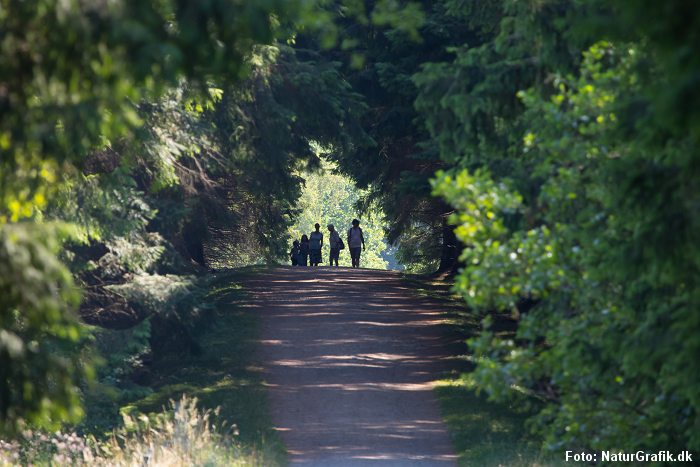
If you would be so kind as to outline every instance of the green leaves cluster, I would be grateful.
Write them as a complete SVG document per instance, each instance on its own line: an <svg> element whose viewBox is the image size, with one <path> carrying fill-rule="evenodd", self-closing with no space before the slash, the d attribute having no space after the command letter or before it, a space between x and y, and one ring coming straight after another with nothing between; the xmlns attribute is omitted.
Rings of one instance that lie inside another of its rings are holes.
<svg viewBox="0 0 700 467"><path fill-rule="evenodd" d="M71 234L70 227L59 225L34 226L14 225L0 229L0 311L0 378L0 431L13 433L22 427L18 421L23 420L45 428L57 428L59 421L77 421L82 415L79 403L78 385L85 383L90 376L81 365L78 357L80 348L84 345L85 333L75 320L74 307L79 299L79 294L69 273L55 257L63 237Z"/></svg>
<svg viewBox="0 0 700 467"><path fill-rule="evenodd" d="M272 41L279 30L271 16L273 12L285 15L296 7L295 2L237 2L217 0L185 5L174 1L156 2L126 1L99 3L70 0L59 5L43 0L20 2L7 0L0 4L3 68L0 77L2 84L0 131L1 191L0 216L14 220L29 215L32 204L41 207L41 199L33 198L38 194L47 197L41 181L55 176L65 162L80 163L88 152L108 141L113 141L140 123L134 104L145 98L157 98L167 87L176 85L181 78L189 77L203 86L209 76L239 77L252 44Z"/></svg>

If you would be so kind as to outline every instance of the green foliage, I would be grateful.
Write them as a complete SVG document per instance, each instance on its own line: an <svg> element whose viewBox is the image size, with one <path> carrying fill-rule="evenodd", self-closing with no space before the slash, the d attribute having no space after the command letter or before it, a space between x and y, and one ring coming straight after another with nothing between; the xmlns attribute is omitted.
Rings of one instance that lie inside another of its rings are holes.
<svg viewBox="0 0 700 467"><path fill-rule="evenodd" d="M408 35L412 40L416 41L420 40L419 29L424 22L425 18L421 5L417 2L399 2L395 0L386 0L377 2L372 13L372 22L378 26L389 25L392 27L392 31L399 31Z"/></svg>
<svg viewBox="0 0 700 467"><path fill-rule="evenodd" d="M89 466L129 466L147 461L149 465L190 465L235 466L263 465L267 460L260 451L249 450L238 441L236 428L219 425L219 409L205 410L199 408L197 399L184 396L176 401L172 400L160 413L136 418L125 416L122 425L108 441L97 442L94 438L59 431L49 434L29 430L23 433L20 441L6 442L0 440L0 466L19 465L49 466L56 465Z"/></svg>
<svg viewBox="0 0 700 467"><path fill-rule="evenodd" d="M313 232L315 223L319 223L324 237L322 256L325 263L329 262L330 247L328 240L330 232L326 228L327 224L333 224L347 248L340 252L339 264L347 267L351 266L349 251L347 245L347 231L351 226L352 219L357 218L361 220L361 226L367 247L361 257L361 266L366 268L387 269L387 262L384 258L387 248L384 239L384 231L381 223L383 218L381 211L374 209L368 209L361 218L357 212L358 202L364 193L356 188L348 178L335 172L333 164L325 163L322 167L322 171L305 174L305 187L298 205L300 213L288 231L289 236L293 240L300 240L302 234L308 235Z"/></svg>
<svg viewBox="0 0 700 467"><path fill-rule="evenodd" d="M0 7L4 40L2 81L4 89L2 105L11 112L3 111L0 122L2 174L0 214L13 219L31 212L33 205L40 205L43 186L64 161L80 162L88 152L105 141L114 141L140 121L133 103L162 93L165 86L176 84L183 76L203 82L210 74L232 78L239 76L246 56L253 44L271 42L277 33L272 16L273 11L283 17L295 11L295 2L235 2L224 0L184 5L171 1L157 3L126 1L106 5L77 1L64 2L58 7L44 0L27 2L4 1Z"/></svg>
<svg viewBox="0 0 700 467"><path fill-rule="evenodd" d="M73 308L79 299L79 294L69 274L55 256L61 242L60 236L70 235L71 231L66 226L54 225L39 226L24 223L15 225L0 225L0 432L11 433L17 430L23 422L47 428L54 428L64 421L75 421L83 414L78 405L79 395L77 387L91 375L90 369L80 363L80 349L83 344L84 332L73 313Z"/></svg>
<svg viewBox="0 0 700 467"><path fill-rule="evenodd" d="M124 237L143 228L155 213L146 203L137 189L134 179L124 170L119 169L107 175L90 174L85 175L71 171L58 185L55 194L42 210L41 215L46 219L60 219L75 226L79 242L84 244L90 241L106 241L119 237Z"/></svg>
<svg viewBox="0 0 700 467"><path fill-rule="evenodd" d="M487 171L477 170L473 176L464 170L454 177L439 172L434 183L438 188L435 192L447 198L459 213L451 215L450 222L457 225L455 232L457 236L467 247L461 252L460 261L465 265L454 286L465 296L469 305L477 309L509 309L516 305L512 297L519 297L521 293L528 296L538 296L534 284L522 285L527 281L535 280L536 264L523 264L522 258L535 261L546 261L548 256L539 246L549 233L547 228L532 230L514 246L510 243L511 233L505 224L518 213L522 203L521 197L509 190L505 184L494 182ZM497 282L500 286L494 293L493 284Z"/></svg>
<svg viewBox="0 0 700 467"><path fill-rule="evenodd" d="M39 212L55 194L59 183L76 181L87 192L89 201L76 203L66 217L84 217L80 207L86 204L104 209L93 195L98 188L89 180L64 180L64 175L83 165L94 151L110 152L110 145L118 141L142 122L134 105L144 98L156 98L185 77L202 87L211 74L224 78L238 78L245 58L255 42L271 42L277 32L273 11L283 17L295 11L292 2L234 2L223 0L184 5L173 1L159 2L124 1L105 4L70 0L59 5L41 0L18 2L8 0L0 2L0 33L3 37L0 108L0 219L5 253L0 257L0 269L4 269L1 330L4 340L1 415L3 428L13 428L20 418L46 425L75 420L79 414L77 384L81 370L76 361L61 357L61 348L78 341L78 329L70 315L78 299L67 271L54 256L58 251L56 224L7 227L3 224L40 216ZM101 237L112 228L98 225L101 219L112 221L119 217L93 213L84 227L83 239ZM114 206L134 196L132 192L100 190ZM160 179L173 180L164 168L159 169ZM132 209L122 205L116 209Z"/></svg>
<svg viewBox="0 0 700 467"><path fill-rule="evenodd" d="M166 353L198 352L200 346L195 337L195 331L199 327L209 308L204 301L208 284L205 279L199 280L190 276L159 275L140 274L134 276L132 280L126 284L107 286L108 290L127 300L141 316L151 317L151 346L157 358Z"/></svg>
<svg viewBox="0 0 700 467"><path fill-rule="evenodd" d="M140 274L127 284L109 286L109 289L118 293L146 308L153 314L161 314L165 316L176 314L183 308L187 309L187 314L195 318L197 313L192 309L192 302L182 307L181 302L185 300L190 300L195 303L198 301L196 296L192 293L194 278L185 276L156 275Z"/></svg>
<svg viewBox="0 0 700 467"><path fill-rule="evenodd" d="M96 380L83 393L84 408L86 416L76 427L80 433L89 433L100 438L108 435L123 421L118 410L124 405L136 399L145 397L152 393L152 389L134 382L133 374L145 371L147 363L152 357L151 346L151 319L146 319L137 325L125 330L114 330L96 327L92 329L94 345L92 349L102 358L97 368Z"/></svg>
<svg viewBox="0 0 700 467"><path fill-rule="evenodd" d="M700 259L696 238L698 216L689 206L697 202L697 191L688 191L697 177L689 147L692 136L673 138L658 127L644 94L648 85L640 76L655 62L643 46L600 42L586 51L577 74L553 77L553 87L518 93L525 107L520 157L531 173L509 187L482 172L440 176L435 190L457 208L457 234L467 247L462 255L465 266L456 285L474 311L484 316L509 310L518 327L514 334L504 333L490 316L484 322L486 330L471 342L479 360L477 379L495 398L510 398L512 386L546 402L536 419L536 427L546 438L549 448L623 446L627 449L696 449L698 420L697 341L697 272ZM528 197L520 197L512 186L532 187Z"/></svg>
<svg viewBox="0 0 700 467"><path fill-rule="evenodd" d="M355 43L357 48L350 52L341 47L324 53L328 60L341 61L343 71L355 91L361 95L367 106L362 122L370 138L369 144L358 146L354 151L339 154L331 153L329 158L337 163L339 170L353 179L360 188L368 189L363 203L377 206L384 212L387 241L398 247L397 256L409 269L434 271L438 267L447 270L453 266L456 248L451 230L443 221L450 209L444 202L430 196L430 178L436 170L444 167L433 144L428 143L429 137L424 120L416 111L413 104L418 91L411 77L425 61L439 59L447 55L446 46L462 38L466 31L462 22L446 14L442 5L427 1L419 3L423 13L418 24L419 42L402 31L369 23L345 22L346 40ZM303 37L296 42L300 48L318 47L313 38ZM362 66L358 66L356 50L362 51ZM369 2L380 10L385 10L380 2Z"/></svg>

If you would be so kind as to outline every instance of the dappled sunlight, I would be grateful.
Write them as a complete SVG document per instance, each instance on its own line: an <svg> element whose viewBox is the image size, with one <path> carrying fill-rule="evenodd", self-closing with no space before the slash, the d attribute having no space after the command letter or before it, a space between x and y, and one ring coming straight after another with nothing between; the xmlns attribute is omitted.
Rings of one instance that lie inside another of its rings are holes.
<svg viewBox="0 0 700 467"><path fill-rule="evenodd" d="M288 317L294 317L298 318L301 317L306 318L310 317L329 316L333 316L342 315L342 312L315 312L311 313L298 313L291 315L282 315ZM305 308L303 304L295 304L291 305L282 305L282 307L286 307Z"/></svg>
<svg viewBox="0 0 700 467"><path fill-rule="evenodd" d="M316 462L325 465L363 465L370 461L409 465L425 463L451 465L455 460L433 393L436 383L450 367L453 341L442 314L435 302L408 294L399 274L366 270L331 270L327 268L280 268L253 278L247 284L250 295L263 306L256 311L263 319L260 347L264 377L270 396L274 423L289 449L292 462Z"/></svg>
<svg viewBox="0 0 700 467"><path fill-rule="evenodd" d="M376 326L393 326L406 327L413 326L411 327L420 326L431 326L443 324L445 322L442 320L433 320L431 321L413 321L402 323L389 323L381 322L359 321L355 322L355 324L363 325ZM398 310L401 311L406 311L404 310Z"/></svg>
<svg viewBox="0 0 700 467"><path fill-rule="evenodd" d="M432 382L428 381L423 383L380 383L374 382L350 384L322 384L301 386L299 389L307 390L312 389L338 389L344 391L371 391L380 390L403 391L430 391L436 385Z"/></svg>
<svg viewBox="0 0 700 467"><path fill-rule="evenodd" d="M261 344L266 345L283 345L284 343L284 341L280 340L272 339L270 340L263 340L259 341Z"/></svg>
<svg viewBox="0 0 700 467"><path fill-rule="evenodd" d="M362 354L358 355L359 358L363 358L383 360L406 360L414 358L410 355L389 354L383 353L377 353L373 354Z"/></svg>

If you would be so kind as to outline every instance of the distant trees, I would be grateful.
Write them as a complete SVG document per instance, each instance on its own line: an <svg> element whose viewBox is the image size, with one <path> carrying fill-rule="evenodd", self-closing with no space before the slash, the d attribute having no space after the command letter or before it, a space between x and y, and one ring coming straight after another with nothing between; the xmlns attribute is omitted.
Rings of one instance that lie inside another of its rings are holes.
<svg viewBox="0 0 700 467"><path fill-rule="evenodd" d="M347 247L340 254L339 265L348 267L351 265L346 236L353 218L360 217L366 248L361 257L361 267L380 269L387 269L387 263L383 256L387 249L384 236L383 214L375 208L366 210L362 217L357 211L357 204L363 194L353 184L347 177L333 172L333 164L323 163L321 171L304 174L304 190L298 204L299 214L289 232L292 239L299 239L303 233L308 235L313 229L314 223L319 222L324 236L323 259L328 263L330 249L328 241L329 235L326 225L332 223Z"/></svg>

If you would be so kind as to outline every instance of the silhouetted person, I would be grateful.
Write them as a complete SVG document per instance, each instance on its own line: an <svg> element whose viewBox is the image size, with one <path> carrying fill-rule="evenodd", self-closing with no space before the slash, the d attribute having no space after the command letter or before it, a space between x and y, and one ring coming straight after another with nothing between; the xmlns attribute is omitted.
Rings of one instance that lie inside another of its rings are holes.
<svg viewBox="0 0 700 467"><path fill-rule="evenodd" d="M321 253L321 249L323 244L323 235L320 231L320 226L317 222L314 227L315 227L315 231L311 233L309 238L310 256L310 262L311 266L318 266L322 261Z"/></svg>
<svg viewBox="0 0 700 467"><path fill-rule="evenodd" d="M365 250L365 242L362 230L359 226L360 222L356 219L353 219L352 226L347 233L347 241L351 256L352 264L352 268L359 268L360 262L361 251Z"/></svg>
<svg viewBox="0 0 700 467"><path fill-rule="evenodd" d="M327 227L330 233L329 235L330 257L330 266L333 266L335 260L335 266L338 267L339 255L340 250L342 242L338 233L334 228L334 224L328 224Z"/></svg>
<svg viewBox="0 0 700 467"><path fill-rule="evenodd" d="M292 265L292 266L296 266L299 265L300 247L299 242L298 240L294 240L293 245L290 252L290 257Z"/></svg>
<svg viewBox="0 0 700 467"><path fill-rule="evenodd" d="M309 241L308 236L304 234L301 238L300 246L299 265L302 266L307 266L307 262L310 252Z"/></svg>

